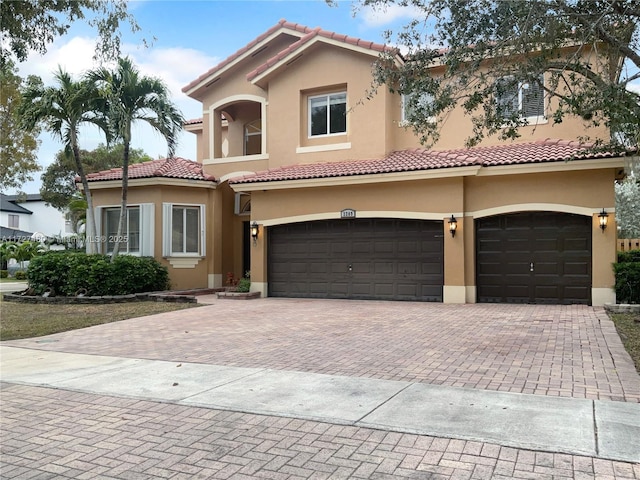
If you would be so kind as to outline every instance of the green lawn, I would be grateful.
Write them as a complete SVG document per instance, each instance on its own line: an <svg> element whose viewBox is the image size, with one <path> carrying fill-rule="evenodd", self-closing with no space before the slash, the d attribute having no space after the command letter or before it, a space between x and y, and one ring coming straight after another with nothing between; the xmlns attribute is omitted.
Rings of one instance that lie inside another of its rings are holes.
<svg viewBox="0 0 640 480"><path fill-rule="evenodd" d="M640 373L640 314L610 314L612 319L627 351L628 351L635 365L637 371Z"/></svg>
<svg viewBox="0 0 640 480"><path fill-rule="evenodd" d="M141 302L93 305L58 305L28 304L0 301L0 340L10 340L35 337L102 324L164 312L196 307L201 305L195 304L152 302Z"/></svg>

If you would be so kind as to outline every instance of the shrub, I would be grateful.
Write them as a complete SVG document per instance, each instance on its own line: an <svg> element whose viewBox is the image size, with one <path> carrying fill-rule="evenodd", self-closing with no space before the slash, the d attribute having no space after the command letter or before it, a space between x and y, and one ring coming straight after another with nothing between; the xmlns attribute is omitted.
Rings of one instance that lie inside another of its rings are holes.
<svg viewBox="0 0 640 480"><path fill-rule="evenodd" d="M620 263L631 262L640 262L640 249L636 250L632 250L624 252L620 251L619 253L618 251L618 262Z"/></svg>
<svg viewBox="0 0 640 480"><path fill-rule="evenodd" d="M8 278L8 270L0 270L0 278Z"/></svg>
<svg viewBox="0 0 640 480"><path fill-rule="evenodd" d="M26 272L22 270L18 271L14 274L14 278L17 280L26 280L27 278L27 272Z"/></svg>
<svg viewBox="0 0 640 480"><path fill-rule="evenodd" d="M236 288L236 291L245 293L250 291L250 287L251 283L249 278L243 278L238 281Z"/></svg>
<svg viewBox="0 0 640 480"><path fill-rule="evenodd" d="M633 250L631 251L618 253L618 263L614 264L616 298L619 303L640 303L640 250Z"/></svg>
<svg viewBox="0 0 640 480"><path fill-rule="evenodd" d="M137 257L125 255L118 256L114 262L110 263L110 257L105 255L88 255L84 253L66 252L54 252L34 258L29 266L28 276L30 287L34 288L36 294L42 294L47 287L52 287L60 295L72 296L80 289L86 289L88 295L96 296L109 295L121 295L152 291L158 291L167 289L169 284L168 270L151 257Z"/></svg>

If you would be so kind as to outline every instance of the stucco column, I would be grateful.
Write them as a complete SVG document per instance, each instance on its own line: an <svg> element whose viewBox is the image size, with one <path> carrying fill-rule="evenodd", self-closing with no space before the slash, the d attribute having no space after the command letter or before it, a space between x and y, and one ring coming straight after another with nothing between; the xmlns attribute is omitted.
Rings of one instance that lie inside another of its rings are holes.
<svg viewBox="0 0 640 480"><path fill-rule="evenodd" d="M252 239L252 243L250 248L251 256L251 292L260 292L263 298L267 296L267 241L268 229L258 222L259 226L259 232L258 237L255 241Z"/></svg>
<svg viewBox="0 0 640 480"><path fill-rule="evenodd" d="M450 216L443 219L444 247L444 276L443 299L443 303L466 303L465 272L465 229L463 217L456 217L457 222L457 226L454 237L450 232L449 223Z"/></svg>
<svg viewBox="0 0 640 480"><path fill-rule="evenodd" d="M223 223L221 190L217 189L210 193L210 201L211 207L209 217L207 220L211 222L209 244L207 248L208 266L208 288L217 288L222 287L224 281L222 267L222 241Z"/></svg>
<svg viewBox="0 0 640 480"><path fill-rule="evenodd" d="M613 207L605 210L609 213L607 220L607 227L603 231L600 227L600 219L597 212L592 215L592 306L602 306L606 303L615 303L616 301L614 286L615 282L615 277L612 264L617 261L617 226L615 220L615 215Z"/></svg>

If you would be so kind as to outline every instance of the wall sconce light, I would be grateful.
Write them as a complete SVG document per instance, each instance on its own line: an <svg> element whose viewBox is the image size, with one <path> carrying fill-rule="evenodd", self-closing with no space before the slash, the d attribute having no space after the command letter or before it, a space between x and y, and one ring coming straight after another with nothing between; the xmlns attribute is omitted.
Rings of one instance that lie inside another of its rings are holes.
<svg viewBox="0 0 640 480"><path fill-rule="evenodd" d="M258 236L259 234L259 225L254 221L251 225L250 229L250 233L253 240L253 244L256 245Z"/></svg>
<svg viewBox="0 0 640 480"><path fill-rule="evenodd" d="M454 216L453 213L448 221L449 226L449 230L453 238L455 236L457 228L457 220Z"/></svg>
<svg viewBox="0 0 640 480"><path fill-rule="evenodd" d="M603 233L607 226L608 218L609 214L605 211L604 207L601 212L598 214L599 220L599 225Z"/></svg>

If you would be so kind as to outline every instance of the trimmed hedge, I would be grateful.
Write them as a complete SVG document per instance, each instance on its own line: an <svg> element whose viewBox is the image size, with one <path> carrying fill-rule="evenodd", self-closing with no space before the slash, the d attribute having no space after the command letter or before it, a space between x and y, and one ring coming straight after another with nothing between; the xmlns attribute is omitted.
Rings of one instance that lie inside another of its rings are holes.
<svg viewBox="0 0 640 480"><path fill-rule="evenodd" d="M165 290L169 288L169 281L168 270L152 257L138 257L120 254L112 264L108 255L88 255L84 253L66 252L50 252L30 260L28 272L29 286L34 289L35 294L41 295L48 288L52 288L56 295L72 296L82 289L86 290L86 294L91 296L122 295Z"/></svg>
<svg viewBox="0 0 640 480"><path fill-rule="evenodd" d="M617 302L621 303L640 304L640 250L630 250L632 251L618 253L618 263L614 264L614 269L616 282L615 286Z"/></svg>

